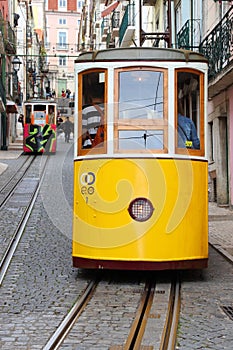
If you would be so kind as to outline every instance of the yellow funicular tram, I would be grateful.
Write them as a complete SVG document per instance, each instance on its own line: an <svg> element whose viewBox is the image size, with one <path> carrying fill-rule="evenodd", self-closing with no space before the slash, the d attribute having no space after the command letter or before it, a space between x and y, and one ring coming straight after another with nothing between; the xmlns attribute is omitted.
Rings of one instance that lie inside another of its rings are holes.
<svg viewBox="0 0 233 350"><path fill-rule="evenodd" d="M51 153L56 153L57 133L57 104L54 100L40 99L31 99L24 102L23 109L23 122L24 126L23 131L23 149L25 154L36 153L42 153L46 152Z"/></svg>
<svg viewBox="0 0 233 350"><path fill-rule="evenodd" d="M75 62L76 92L74 169L73 265L80 268L153 270L170 269L203 268L207 266L208 257L208 173L206 136L207 68L207 60L198 53L174 49L150 48L118 48L80 54Z"/></svg>

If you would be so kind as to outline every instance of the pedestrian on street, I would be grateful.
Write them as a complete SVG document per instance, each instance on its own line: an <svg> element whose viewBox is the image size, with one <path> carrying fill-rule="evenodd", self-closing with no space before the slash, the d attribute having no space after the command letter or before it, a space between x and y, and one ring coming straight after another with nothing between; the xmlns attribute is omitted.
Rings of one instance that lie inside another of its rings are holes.
<svg viewBox="0 0 233 350"><path fill-rule="evenodd" d="M65 122L62 124L62 128L65 134L65 142L69 143L70 137L70 133L73 132L73 124L69 119L69 117L67 117Z"/></svg>
<svg viewBox="0 0 233 350"><path fill-rule="evenodd" d="M20 122L21 123L23 128L24 128L24 115L22 114L20 114L18 118L18 122Z"/></svg>

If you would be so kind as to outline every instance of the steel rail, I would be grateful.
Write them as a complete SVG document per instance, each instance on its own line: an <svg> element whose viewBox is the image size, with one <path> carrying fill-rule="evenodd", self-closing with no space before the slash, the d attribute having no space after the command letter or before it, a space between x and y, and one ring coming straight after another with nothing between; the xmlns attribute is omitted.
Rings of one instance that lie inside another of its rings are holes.
<svg viewBox="0 0 233 350"><path fill-rule="evenodd" d="M146 283L143 295L142 296L140 304L128 337L126 343L124 347L124 350L128 350L139 349L139 347L141 343L145 328L147 320L148 315L152 304L154 292L154 283L153 285L150 283Z"/></svg>
<svg viewBox="0 0 233 350"><path fill-rule="evenodd" d="M157 331L157 333L148 340L145 332L147 327L148 320L155 315L151 310L159 309L159 302L156 297L155 283L147 283L133 323L130 330L128 337L124 345L114 345L110 347L110 350L150 350L155 349L155 344L160 338L159 350L175 350L177 329L180 309L180 283L176 279L170 283L170 290L167 301L168 305L165 311L165 318L164 323L162 320L161 331L156 326L157 321L160 319L160 313L157 314L158 317L154 326ZM148 345L143 345L144 341ZM151 323L149 328L151 329Z"/></svg>
<svg viewBox="0 0 233 350"><path fill-rule="evenodd" d="M43 350L53 350L58 349L58 348L61 344L71 329L91 298L99 282L98 278L97 280L93 281L90 282L83 294L76 302L70 311L62 322L59 326L56 331L51 337L47 343L43 348Z"/></svg>
<svg viewBox="0 0 233 350"><path fill-rule="evenodd" d="M7 272L9 266L16 250L20 240L22 236L27 223L34 206L36 200L41 186L44 178L46 165L48 160L47 156L41 173L41 174L34 192L28 206L25 211L13 236L12 237L3 257L1 260L0 265L0 287L1 285L3 280Z"/></svg>
<svg viewBox="0 0 233 350"><path fill-rule="evenodd" d="M160 349L158 350L174 350L175 348L176 337L180 307L180 282L176 279L172 282L171 287L169 299L169 303L168 307L166 320L164 329L161 342Z"/></svg>
<svg viewBox="0 0 233 350"><path fill-rule="evenodd" d="M171 323L170 334L168 343L167 350L174 350L176 345L176 341L178 324L180 311L180 306L181 302L180 295L180 283L176 281L175 292L172 319Z"/></svg>
<svg viewBox="0 0 233 350"><path fill-rule="evenodd" d="M14 185L13 183L12 185L10 193L6 195L4 199L0 202L0 210L6 202L10 197L11 196L13 191L22 179L35 159L35 155L34 157L28 157L22 165L17 170L7 181L1 188L0 190L0 194L1 196L4 192L4 191L9 185L15 181ZM17 175L19 177L16 181L15 179Z"/></svg>

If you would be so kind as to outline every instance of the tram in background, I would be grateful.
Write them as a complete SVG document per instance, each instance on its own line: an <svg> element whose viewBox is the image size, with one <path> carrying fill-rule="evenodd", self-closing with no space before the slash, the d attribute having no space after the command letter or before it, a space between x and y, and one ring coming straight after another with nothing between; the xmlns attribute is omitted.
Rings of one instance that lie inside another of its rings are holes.
<svg viewBox="0 0 233 350"><path fill-rule="evenodd" d="M72 255L74 267L100 269L155 270L205 268L208 264L208 174L207 149L207 80L208 62L201 54L185 50L154 48L118 48L101 51L81 53L75 61L76 97L75 105L74 190L73 241Z"/></svg>
<svg viewBox="0 0 233 350"><path fill-rule="evenodd" d="M23 122L24 126L23 135L23 149L24 153L42 153L46 152L51 153L56 153L56 143L57 135L56 137L57 121L57 103L51 100L36 99L32 99L25 102L23 108Z"/></svg>

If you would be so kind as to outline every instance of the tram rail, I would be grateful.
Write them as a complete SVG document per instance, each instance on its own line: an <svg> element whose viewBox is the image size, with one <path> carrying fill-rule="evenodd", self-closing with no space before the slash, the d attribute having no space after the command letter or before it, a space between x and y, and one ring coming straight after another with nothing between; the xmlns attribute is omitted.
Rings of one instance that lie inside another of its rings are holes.
<svg viewBox="0 0 233 350"><path fill-rule="evenodd" d="M1 188L0 191L0 210L4 204L8 199L12 193L14 189L25 175L27 171L30 167L34 161L36 157L34 155L33 157L27 156L25 160L21 166L14 171L12 175L7 180Z"/></svg>
<svg viewBox="0 0 233 350"><path fill-rule="evenodd" d="M82 297L77 300L72 308L65 318L56 331L51 337L48 342L43 349L44 350L53 350L58 349L61 344L68 333L84 309L86 305L92 296L98 284L98 283L97 279L96 281L91 281L88 285L82 296Z"/></svg>
<svg viewBox="0 0 233 350"><path fill-rule="evenodd" d="M127 338L122 344L112 344L107 348L110 350L153 350L157 349L166 350L175 350L176 336L180 306L180 282L176 279L169 282L160 284L160 282L148 281L145 284L144 290L140 295L140 299L134 315L130 321L131 325ZM63 343L68 337L74 326L81 322L81 315L91 300L95 299L95 293L101 281L96 280L89 283L88 287L74 305L55 332L50 338L42 350L48 350L63 349ZM122 302L119 298L119 309ZM80 340L77 340L77 346ZM112 332L109 331L110 337Z"/></svg>
<svg viewBox="0 0 233 350"><path fill-rule="evenodd" d="M11 261L13 257L24 231L26 225L30 216L32 210L41 186L45 172L46 166L48 159L48 155L43 158L44 161L42 165L41 172L40 176L35 178L33 177L28 177L28 171L30 167L35 160L35 158L29 159L28 162L26 161L21 169L21 175L18 177L17 182L14 183L8 191L3 200L0 206L1 210L7 205L9 205L8 209L20 212L13 228L13 232L9 234L4 244L0 257L0 287L6 274ZM6 184L5 189L10 185L10 181ZM25 188L27 189L25 194Z"/></svg>

